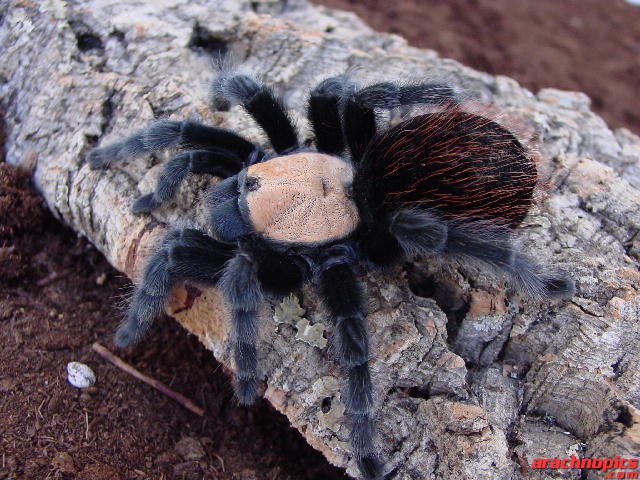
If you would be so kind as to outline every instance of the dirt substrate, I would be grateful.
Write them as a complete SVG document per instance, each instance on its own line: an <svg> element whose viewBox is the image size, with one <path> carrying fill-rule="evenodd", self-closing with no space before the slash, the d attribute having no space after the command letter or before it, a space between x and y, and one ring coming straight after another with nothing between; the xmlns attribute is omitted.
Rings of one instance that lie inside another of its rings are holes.
<svg viewBox="0 0 640 480"><path fill-rule="evenodd" d="M124 359L205 407L207 413L203 419L101 360L89 347L96 340L112 349L111 336L122 315L116 307L130 289L128 281L110 267L98 252L53 219L29 184L28 175L4 164L0 164L0 416L2 423L0 438L0 479L249 479L332 479L347 478L304 443L299 434L288 427L286 420L263 402L250 409L236 407L228 378L206 350L171 320L161 320L150 338L137 348L123 353ZM531 88L549 86L590 91L596 108L616 126L626 125L640 132L640 98L637 94L640 58L640 10L617 0L568 0L564 1L458 0L387 2L377 1L322 0L324 4L356 9L379 30L401 32L415 45L438 49L442 54L487 71L512 75ZM66 363L72 360L87 362L96 372L99 382L89 391L80 392L66 382ZM0 154L3 150L4 133L0 127Z"/></svg>
<svg viewBox="0 0 640 480"><path fill-rule="evenodd" d="M0 479L75 479L92 480L161 479L272 479L342 479L345 474L327 464L321 455L306 444L298 432L288 427L288 421L262 400L252 409L236 407L229 378L201 344L169 318L160 321L149 339L122 355L124 359L149 375L166 383L207 409L203 419L100 359L90 348L95 340L112 349L112 335L123 313L118 308L130 289L129 284L93 247L54 220L45 209L39 196L32 190L27 175L3 162L0 166L0 352L0 450L3 458ZM74 359L92 366L99 380L95 387L80 392L66 382L66 364Z"/></svg>

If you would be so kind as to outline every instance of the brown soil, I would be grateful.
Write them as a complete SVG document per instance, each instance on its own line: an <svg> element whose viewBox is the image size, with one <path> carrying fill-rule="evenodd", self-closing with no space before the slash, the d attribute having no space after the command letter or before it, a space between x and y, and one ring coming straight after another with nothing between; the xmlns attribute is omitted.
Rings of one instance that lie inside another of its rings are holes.
<svg viewBox="0 0 640 480"><path fill-rule="evenodd" d="M407 0L392 2L386 0L313 0L318 4L357 12L373 29L400 34L415 46L434 49L443 57L452 58L484 72L508 75L533 91L548 87L586 92L591 98L593 107L613 127L625 126L640 135L640 7L631 6L622 0Z"/></svg>
<svg viewBox="0 0 640 480"><path fill-rule="evenodd" d="M263 401L251 409L236 406L230 382L210 353L169 318L159 321L150 338L124 354L124 359L149 375L171 386L207 409L203 419L102 360L90 348L94 340L112 348L112 336L122 314L115 306L129 289L129 284L93 247L57 222L45 209L40 198L31 188L27 174L0 162L0 345L0 402L2 467L0 479L62 479L103 480L148 479L240 479L244 480L317 479L342 479L345 474L332 467L289 426L287 420ZM96 386L82 392L66 382L66 364L70 361L82 361L93 367L98 379Z"/></svg>
<svg viewBox="0 0 640 480"><path fill-rule="evenodd" d="M258 479L328 479L347 478L330 466L289 427L286 420L262 401L251 410L235 406L229 381L208 351L172 321L162 319L147 342L123 355L124 359L146 373L166 383L207 409L203 419L101 360L89 347L96 340L108 346L122 314L114 307L131 287L92 247L54 220L30 186L27 174L0 163L0 344L0 417L2 421L0 479ZM416 45L432 48L482 70L514 76L533 90L545 85L587 91L594 100L594 107L614 125L627 125L640 132L638 85L640 49L640 9L623 4L622 0L540 0L532 2L505 0L416 0L403 2L324 0L318 3L356 10L377 29L401 33ZM66 382L66 363L72 360L87 362L96 372L99 382L89 391L78 391ZM0 155L4 153L4 130L0 110Z"/></svg>

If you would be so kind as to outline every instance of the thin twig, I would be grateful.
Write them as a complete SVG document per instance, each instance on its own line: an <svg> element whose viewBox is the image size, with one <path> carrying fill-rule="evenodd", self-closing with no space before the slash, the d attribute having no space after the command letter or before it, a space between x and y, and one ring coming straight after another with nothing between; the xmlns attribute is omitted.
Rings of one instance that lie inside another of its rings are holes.
<svg viewBox="0 0 640 480"><path fill-rule="evenodd" d="M225 466L223 458L219 455L215 453L213 455L215 456L220 463L221 465L222 471L224 474L225 470Z"/></svg>
<svg viewBox="0 0 640 480"><path fill-rule="evenodd" d="M90 434L89 426L88 411L86 410L84 410L85 428L85 437L88 442Z"/></svg>
<svg viewBox="0 0 640 480"><path fill-rule="evenodd" d="M55 282L65 277L71 273L71 270L67 270L62 272L54 272L50 274L46 277L36 282L36 285L40 287L46 286Z"/></svg>
<svg viewBox="0 0 640 480"><path fill-rule="evenodd" d="M175 391L163 383L144 374L125 362L96 341L91 348L103 358L122 370L159 391L199 416L204 416L204 410L193 403L190 399Z"/></svg>

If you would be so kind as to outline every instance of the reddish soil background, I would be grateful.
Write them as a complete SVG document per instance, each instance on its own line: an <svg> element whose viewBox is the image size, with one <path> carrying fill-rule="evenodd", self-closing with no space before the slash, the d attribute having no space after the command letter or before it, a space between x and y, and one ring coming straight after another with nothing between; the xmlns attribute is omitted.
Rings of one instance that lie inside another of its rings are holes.
<svg viewBox="0 0 640 480"><path fill-rule="evenodd" d="M232 479L251 480L347 478L330 465L288 426L287 420L262 401L249 410L235 405L229 380L220 366L198 342L168 318L159 322L150 338L136 348L121 353L124 359L149 375L168 384L206 408L205 418L199 417L100 359L90 348L94 340L112 348L111 336L120 320L122 299L130 289L130 283L111 267L95 249L59 223L47 212L39 196L32 190L28 174L0 162L0 416L0 479L75 479L98 480L153 479ZM638 85L640 56L640 10L617 0L514 1L510 0L418 0L401 2L325 0L318 3L357 10L376 29L404 34L414 45L432 48L482 70L514 76L531 89L547 86L586 91L593 97L594 107L614 125L640 130ZM88 363L99 377L95 387L81 392L66 383L66 364L73 359ZM0 153L4 162L4 126L0 109Z"/></svg>
<svg viewBox="0 0 640 480"><path fill-rule="evenodd" d="M345 478L343 473L328 464L320 454L307 445L297 431L290 428L287 420L263 401L251 409L237 407L229 379L210 353L168 317L160 321L150 337L137 347L119 354L140 370L179 391L207 410L203 419L100 359L90 348L94 340L112 348L112 336L122 314L118 305L131 287L92 246L56 221L30 186L29 175L4 163L0 163L0 344L0 399L2 468L0 478L111 480L138 479L230 479L253 480ZM99 379L94 387L80 391L66 382L66 364L74 359L91 365Z"/></svg>
<svg viewBox="0 0 640 480"><path fill-rule="evenodd" d="M534 92L545 87L586 92L591 97L593 109L613 127L627 127L640 135L640 7L631 6L623 0L416 0L391 2L387 0L313 0L318 4L355 12L374 29L399 34L415 46L437 50L442 57L452 58L481 71L510 76Z"/></svg>

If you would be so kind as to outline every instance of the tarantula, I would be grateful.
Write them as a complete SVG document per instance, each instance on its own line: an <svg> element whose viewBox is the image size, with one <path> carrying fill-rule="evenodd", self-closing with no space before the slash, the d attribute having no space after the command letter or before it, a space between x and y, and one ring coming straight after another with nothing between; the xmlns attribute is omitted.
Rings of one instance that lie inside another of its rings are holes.
<svg viewBox="0 0 640 480"><path fill-rule="evenodd" d="M529 210L538 178L533 156L510 131L489 118L460 109L454 89L444 84L405 85L380 83L360 88L343 76L326 79L311 91L307 112L315 135L316 152L302 146L282 101L272 91L250 76L230 73L219 76L213 83L211 97L214 108L225 109L240 103L266 133L275 153L268 153L234 132L189 121L161 120L123 140L91 151L87 157L92 168L104 168L113 160L123 160L178 145L182 150L165 165L154 192L138 198L132 207L135 213L149 212L171 199L188 172L207 173L225 178L207 192L210 227L214 236L191 228L171 231L147 262L142 281L136 288L126 319L116 333L116 344L122 348L138 341L162 312L173 285L186 280L221 288L231 312L231 342L236 368L235 392L240 404L251 405L260 389L256 344L258 310L263 300L281 297L299 289L305 281L314 281L332 319L334 354L345 379L342 396L351 425L351 447L362 475L368 479L381 478L385 466L374 444L375 420L364 295L357 274L357 266L386 267L420 256L443 256L475 263L506 275L515 289L540 299L573 295L573 282L559 271L547 271L513 244L510 238ZM420 104L438 106L433 112L418 115L379 133L375 118L378 110Z"/></svg>

